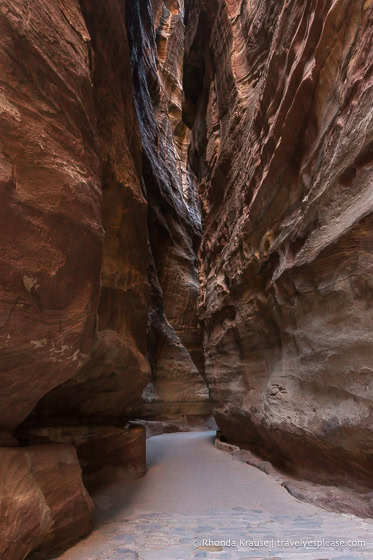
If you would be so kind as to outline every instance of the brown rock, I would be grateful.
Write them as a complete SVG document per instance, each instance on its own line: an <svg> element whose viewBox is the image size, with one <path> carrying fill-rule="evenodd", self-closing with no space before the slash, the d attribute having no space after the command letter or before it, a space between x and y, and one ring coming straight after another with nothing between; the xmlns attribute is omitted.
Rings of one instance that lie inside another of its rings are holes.
<svg viewBox="0 0 373 560"><path fill-rule="evenodd" d="M11 434L7 432L3 431L0 431L0 447L17 447L19 444L18 440Z"/></svg>
<svg viewBox="0 0 373 560"><path fill-rule="evenodd" d="M131 469L139 474L144 472L144 436L142 427L129 432L117 427L140 413L192 416L210 412L197 310L199 291L197 251L202 231L196 179L187 160L190 132L182 121L182 92L184 24L181 4L157 1L141 3L110 1L102 2L65 0L54 7L44 0L28 3L3 1L0 6L1 53L0 64L3 80L0 95L1 138L0 143L0 220L2 225L0 275L0 353L2 368L0 387L0 413L1 443L8 446L18 444L11 434L20 423L19 434L34 430L27 443L55 441L76 444L87 477ZM68 544L67 529L60 518L65 510L70 523L81 524L66 508L63 483L46 472L54 446L46 445L41 451L19 449L20 461L34 452L32 474L43 470L57 518L53 535L47 527L18 522L23 510L33 510L38 488L15 487L12 514L17 522L13 545L21 556L40 546ZM138 404L151 375L157 395L157 410L145 410L148 403ZM79 531L71 528L72 540L89 530L82 521ZM61 454L65 448L67 461L72 448L60 446ZM30 502L22 506L25 494L30 494ZM9 464L4 476L12 475ZM1 507L9 507L4 496ZM44 521L46 513L39 508Z"/></svg>
<svg viewBox="0 0 373 560"><path fill-rule="evenodd" d="M88 361L74 378L46 395L41 401L33 415L33 423L88 423L124 423L139 400L143 389L149 380L150 370L146 357L146 335L149 300L149 288L147 270L150 259L148 244L147 217L147 204L141 186L141 146L132 88L132 79L123 3L113 0L97 4L89 0L85 0L80 3L89 34L91 63L90 70L99 156L102 168L101 185L103 190L102 219L105 230L105 238L101 271L101 292L98 310L98 335Z"/></svg>
<svg viewBox="0 0 373 560"><path fill-rule="evenodd" d="M243 442L286 469L317 481L330 481L346 485L372 485L372 341L372 207L372 88L368 70L372 53L372 5L368 2L321 1L303 2L255 2L215 0L214 5L215 20L211 20L212 6L195 1L190 3L186 45L185 89L186 95L185 112L194 131L190 158L199 176L204 213L204 231L200 255L206 374L218 423L229 440Z"/></svg>
<svg viewBox="0 0 373 560"><path fill-rule="evenodd" d="M143 403L139 413L141 417L162 419L181 418L185 415L208 416L211 410L208 390L202 377L199 373L188 352L178 338L174 337L173 333L169 333L169 338L165 338L163 343L159 342L156 360L155 380L148 385L143 394Z"/></svg>
<svg viewBox="0 0 373 560"><path fill-rule="evenodd" d="M126 15L128 35L131 48L135 98L143 148L143 176L149 208L148 226L152 260L149 271L149 278L152 294L150 312L149 347L149 357L152 369L152 379L143 396L143 405L138 408L138 416L145 416L157 419L188 412L192 415L209 414L211 408L204 378L204 364L202 348L202 334L198 319L197 304L199 293L198 265L196 256L201 234L200 205L197 194L196 178L190 167L188 156L190 133L182 120L184 31L184 15L182 3L145 0L141 3L127 2Z"/></svg>
<svg viewBox="0 0 373 560"><path fill-rule="evenodd" d="M63 549L90 532L94 505L82 483L80 467L75 450L72 446L60 445L44 445L34 447L13 449L7 448L0 448L0 560L24 560L30 552L38 550L37 558Z"/></svg>
<svg viewBox="0 0 373 560"><path fill-rule="evenodd" d="M124 423L127 418L137 406L147 379L149 366L144 356L137 348L132 339L126 340L116 332L111 330L106 330L98 333L96 341L91 352L90 359L74 378L49 393L41 400L27 423L32 425L47 424L52 420L54 424L84 422L84 421L106 423Z"/></svg>
<svg viewBox="0 0 373 560"><path fill-rule="evenodd" d="M373 518L373 492L366 489L360 489L360 491L355 491L348 488L329 486L324 486L317 484L313 484L309 482L304 482L287 480L281 484L289 493L297 499L305 501L327 510L342 513L349 513L364 518Z"/></svg>
<svg viewBox="0 0 373 560"><path fill-rule="evenodd" d="M0 123L1 129L0 154L0 221L2 229L0 244L0 359L2 367L0 386L0 426L11 430L25 418L45 393L73 376L87 360L94 340L99 292L99 281L102 245L100 165L95 137L95 120L89 64L88 32L76 2L68 1L58 6L44 0L30 3L16 0L0 4L0 30L1 42L0 71L2 78L0 97Z"/></svg>
<svg viewBox="0 0 373 560"><path fill-rule="evenodd" d="M0 92L0 219L3 229L0 245L0 355L2 366L0 389L1 444L17 445L11 433L24 419L32 438L75 443L87 475L105 472L106 467L143 469L143 433L115 428L136 415L171 424L209 414L212 399L221 430L231 442L239 441L286 470L319 482L372 487L372 266L372 90L370 78L372 2L336 0L287 1L191 0L185 3L159 0L94 2L66 0L54 7L44 0L28 3L4 0L0 6L2 88ZM14 518L3 546L16 546L22 557L37 546L67 542L67 528L61 518L67 506L53 474L53 447L4 450L25 474L12 502L4 494L1 506ZM18 517L40 500L44 490L57 520L52 538L42 507L40 525L21 524ZM4 460L4 479L12 474L12 460ZM67 458L71 456L71 447L61 447Z"/></svg>
<svg viewBox="0 0 373 560"><path fill-rule="evenodd" d="M116 479L132 477L137 478L144 476L146 471L146 455L145 442L146 438L144 426L134 425L127 429L107 426L75 426L35 428L22 435L22 439L30 445L34 445L50 443L69 444L76 448L79 461L82 468L84 481L89 488L99 483L111 482Z"/></svg>
<svg viewBox="0 0 373 560"><path fill-rule="evenodd" d="M222 451L230 453L233 459L243 462L260 470L275 479L293 496L297 499L310 503L327 510L331 511L351 514L365 518L373 518L373 493L368 487L360 487L356 489L345 486L338 487L330 485L315 484L308 481L301 481L295 478L289 479L288 475L278 470L268 461L262 459L247 449L242 449L238 446L227 443L222 440L218 433L215 442L215 446Z"/></svg>
<svg viewBox="0 0 373 560"><path fill-rule="evenodd" d="M3 323L4 383L2 410L9 404L0 425L13 430L33 410L31 424L78 422L122 423L140 409L137 404L150 376L149 357L155 384L158 373L163 380L166 371L165 348L179 361L179 344L184 348L175 378L194 384L195 397L189 384L183 392L200 413L199 399L203 391L208 409L200 328L197 316L199 286L196 252L201 232L200 213L195 179L188 162L189 132L182 120L182 91L184 22L181 6L154 2L154 20L147 19L138 5L110 0L99 5L84 0L78 5L67 0L60 9L51 9L41 0L28 9L21 2L2 5L1 19L4 41L2 68L12 99L4 93L3 108L4 133L1 161L5 201L3 205L5 229L3 255L8 255L3 264ZM31 390L26 390L35 371L39 371ZM132 90L131 56L136 90ZM106 233L102 252L103 225ZM16 238L16 249L9 248ZM50 47L62 43L59 50ZM18 55L12 63L12 51Z"/></svg>

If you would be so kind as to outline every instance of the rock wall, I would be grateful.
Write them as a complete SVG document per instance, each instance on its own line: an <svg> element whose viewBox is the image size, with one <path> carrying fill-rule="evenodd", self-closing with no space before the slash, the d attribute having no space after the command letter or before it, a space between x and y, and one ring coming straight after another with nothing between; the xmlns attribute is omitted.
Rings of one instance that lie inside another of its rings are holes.
<svg viewBox="0 0 373 560"><path fill-rule="evenodd" d="M132 78L123 4L115 0L96 5L89 0L81 0L81 9L89 39L89 67L99 170L99 183L102 194L101 218L105 233L100 272L100 301L94 308L97 318L97 335L86 364L68 382L45 395L34 412L35 422L69 423L74 422L103 423L122 423L130 414L150 376L150 368L147 359L146 333L150 298L147 271L149 260L147 221L147 203L142 186L141 141L133 97Z"/></svg>
<svg viewBox="0 0 373 560"><path fill-rule="evenodd" d="M189 168L187 153L190 132L182 121L182 69L184 38L183 5L168 9L165 3L128 3L125 11L116 0L97 7L88 0L80 2L92 43L92 78L102 170L103 205L102 214L105 236L101 274L101 294L98 312L98 335L88 362L73 378L44 397L34 412L44 423L50 421L64 423L77 419L92 422L120 423L127 417L147 417L160 420L210 414L209 392L204 381L202 335L197 313L199 290L197 252L201 236L200 205L195 177ZM118 67L118 57L127 64ZM111 42L106 41L110 29ZM142 401L140 396L146 384Z"/></svg>
<svg viewBox="0 0 373 560"><path fill-rule="evenodd" d="M324 0L253 1L223 0L208 2L190 0L185 48L185 117L193 131L190 159L199 179L203 209L204 231L200 253L202 294L200 305L204 326L205 369L212 400L216 402L215 415L225 437L248 446L287 470L313 480L372 487L373 324L372 299L373 196L372 181L372 29L373 7L370 1Z"/></svg>
<svg viewBox="0 0 373 560"><path fill-rule="evenodd" d="M12 431L30 412L43 395L76 374L87 361L95 338L96 316L99 297L103 237L99 148L96 137L95 114L89 64L89 37L83 17L75 2L65 2L62 9L42 0L28 4L20 0L9 2L0 2L1 50L0 64L1 68L0 114L1 128L0 157L1 205L0 303L1 339L0 424L2 429Z"/></svg>
<svg viewBox="0 0 373 560"><path fill-rule="evenodd" d="M201 239L200 206L194 177L187 159L190 132L182 122L182 72L184 29L182 3L73 0L31 2L0 0L1 65L0 98L0 219L2 228L0 266L0 461L2 466L0 510L14 521L9 530L0 525L0 558L25 558L29 552L50 553L53 547L62 548L88 532L93 509L82 483L81 463L85 480L114 472L144 474L145 434L143 427L127 430L123 428L128 419L144 416L159 419L206 415L210 409L203 368L202 334L197 315L199 284L196 253ZM72 466L74 481L61 496L61 457L56 457L56 448ZM36 517L29 525L23 508L39 510L43 523L35 530ZM50 520L43 525L49 503L43 492L54 500ZM47 488L39 484L35 471L45 474ZM62 525L63 516L71 520L71 526Z"/></svg>
<svg viewBox="0 0 373 560"><path fill-rule="evenodd" d="M200 205L195 175L189 167L188 152L190 132L182 121L184 32L184 1L156 1L144 0L144 2L128 2L126 17L131 53L135 98L143 149L143 176L149 208L148 225L151 254L149 272L151 299L148 347L152 376L143 396L143 402L138 411L139 416L159 420L209 414L211 409L208 391L203 377L204 369L202 334L197 315L197 303L199 295L199 281L197 255L201 234Z"/></svg>
<svg viewBox="0 0 373 560"><path fill-rule="evenodd" d="M184 426L208 415L214 401L216 418L227 439L250 447L285 470L314 481L372 487L372 274L372 78L371 74L373 6L371 0L165 0L63 0L59 2L0 0L0 222L3 230L0 239L0 416L1 510L11 522L0 526L0 558L25 558L32 550L43 554L83 536L91 527L92 505L82 482L81 464L86 480L110 471L144 473L144 428L124 429L127 420L137 418L175 425L180 418ZM69 482L61 495L61 472ZM42 517L28 517L35 507Z"/></svg>
<svg viewBox="0 0 373 560"><path fill-rule="evenodd" d="M38 553L32 556L36 560L42 557L46 554L50 557L61 549L73 544L79 538L85 537L92 530L94 505L82 482L81 471L75 448L70 445L41 445L29 447L1 449L0 476L1 493L0 508L0 559L23 560L33 551L42 548L43 556Z"/></svg>

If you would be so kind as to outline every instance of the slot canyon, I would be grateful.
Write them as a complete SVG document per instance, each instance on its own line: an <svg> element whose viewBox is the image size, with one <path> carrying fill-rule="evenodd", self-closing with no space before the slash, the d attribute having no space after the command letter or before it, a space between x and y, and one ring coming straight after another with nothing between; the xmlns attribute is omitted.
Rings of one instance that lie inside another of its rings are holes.
<svg viewBox="0 0 373 560"><path fill-rule="evenodd" d="M298 560L359 560L373 557L373 0L0 0L0 560L191 560L195 558ZM322 539L322 546L273 544L273 539ZM326 538L347 539L345 544L327 545ZM262 542L239 544L241 537Z"/></svg>

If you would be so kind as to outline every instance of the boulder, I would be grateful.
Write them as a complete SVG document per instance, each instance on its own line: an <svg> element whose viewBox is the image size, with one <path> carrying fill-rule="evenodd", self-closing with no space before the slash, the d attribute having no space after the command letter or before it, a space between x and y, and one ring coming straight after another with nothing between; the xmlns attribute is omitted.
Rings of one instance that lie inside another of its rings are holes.
<svg viewBox="0 0 373 560"><path fill-rule="evenodd" d="M34 558L47 557L62 550L88 534L91 530L94 506L82 482L82 474L75 448L67 445L42 445L23 448L0 448L0 560L24 560L31 552L36 551Z"/></svg>

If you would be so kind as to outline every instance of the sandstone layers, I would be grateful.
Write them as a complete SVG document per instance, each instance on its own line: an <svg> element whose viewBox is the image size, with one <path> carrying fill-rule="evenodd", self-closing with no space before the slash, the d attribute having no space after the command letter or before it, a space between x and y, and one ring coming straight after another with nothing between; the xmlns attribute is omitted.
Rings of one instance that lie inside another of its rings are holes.
<svg viewBox="0 0 373 560"><path fill-rule="evenodd" d="M181 5L159 2L124 3L116 0L98 3L90 0L37 1L32 2L0 0L1 55L0 100L0 195L1 199L0 350L1 359L0 406L1 517L7 525L0 528L0 559L23 559L31 550L50 551L52 547L63 547L90 531L93 507L82 483L81 466L85 481L130 471L143 475L145 466L145 429L123 429L127 419L141 415L161 417L209 413L208 391L203 378L203 354L197 314L199 287L196 253L201 235L200 215L196 187L187 163L188 130L181 121L184 23ZM69 525L60 528L64 516ZM30 513L36 509L41 519Z"/></svg>
<svg viewBox="0 0 373 560"><path fill-rule="evenodd" d="M70 544L90 531L93 507L82 481L92 484L108 477L145 473L145 429L124 426L129 419L187 425L209 415L211 404L225 438L250 448L289 472L313 481L372 488L372 342L372 76L371 72L373 3L369 0L186 0L110 0L98 3L92 0L0 0L0 249L0 518L0 559L23 560L33 550L39 556Z"/></svg>
<svg viewBox="0 0 373 560"><path fill-rule="evenodd" d="M144 400L138 415L149 418L167 419L182 416L210 414L209 392L203 379L204 369L202 334L197 315L197 303L199 295L199 278L196 252L199 246L201 234L200 205L195 177L189 166L188 155L190 132L182 121L184 33L184 19L183 2L147 0L143 2L128 2L126 14L128 36L132 51L134 93L143 147L143 176L149 208L148 221L151 260L149 264L149 276L151 291L149 338L149 358L152 370L151 380L144 393Z"/></svg>
<svg viewBox="0 0 373 560"><path fill-rule="evenodd" d="M319 482L372 487L373 435L373 365L372 249L373 245L372 126L372 29L373 7L370 1L324 0L255 1L215 0L213 15L210 2L190 2L185 49L185 115L193 130L191 161L199 177L205 229L200 253L202 290L201 311L204 322L205 369L217 421L227 439L249 446L284 469Z"/></svg>
<svg viewBox="0 0 373 560"><path fill-rule="evenodd" d="M86 536L92 525L93 503L82 482L81 471L75 448L70 445L41 445L30 447L1 449L0 476L1 491L0 512L0 532L1 536L0 555L1 559L22 560L31 552L41 546L46 554L58 551L60 544L64 547L74 543L77 538ZM33 558L39 558L38 554Z"/></svg>

